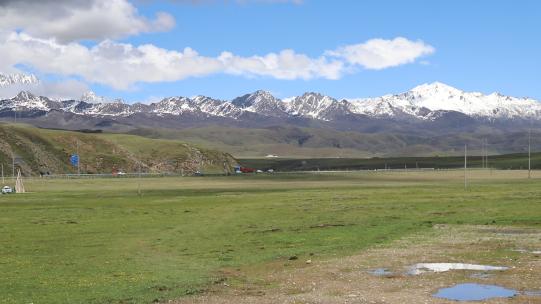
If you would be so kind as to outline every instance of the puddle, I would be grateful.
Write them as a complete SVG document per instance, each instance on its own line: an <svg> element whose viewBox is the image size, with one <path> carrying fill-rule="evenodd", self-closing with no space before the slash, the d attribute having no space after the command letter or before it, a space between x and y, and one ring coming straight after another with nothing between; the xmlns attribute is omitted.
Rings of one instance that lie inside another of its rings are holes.
<svg viewBox="0 0 541 304"><path fill-rule="evenodd" d="M418 275L427 272L446 272L452 270L462 270L485 271L500 271L509 269L506 267L495 266L485 265L469 264L459 263L419 263L414 265L408 270L407 274L412 275Z"/></svg>
<svg viewBox="0 0 541 304"><path fill-rule="evenodd" d="M437 293L433 295L434 297L451 300L458 301L478 301L485 300L493 298L510 298L515 296L518 294L516 290L507 289L503 287L495 285L487 285L472 283L466 283L464 284L458 284L452 287L440 289Z"/></svg>
<svg viewBox="0 0 541 304"><path fill-rule="evenodd" d="M391 276L395 274L387 268L378 268L371 271L369 272L372 274L378 276Z"/></svg>

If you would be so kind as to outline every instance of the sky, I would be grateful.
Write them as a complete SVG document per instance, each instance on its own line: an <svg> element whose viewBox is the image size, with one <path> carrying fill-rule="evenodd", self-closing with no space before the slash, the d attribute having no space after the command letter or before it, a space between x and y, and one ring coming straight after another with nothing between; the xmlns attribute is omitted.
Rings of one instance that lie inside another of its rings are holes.
<svg viewBox="0 0 541 304"><path fill-rule="evenodd" d="M351 1L293 0L0 0L0 73L35 73L42 82L29 89L54 98L77 98L87 90L108 98L121 98L129 102L152 102L168 96L188 96L203 95L223 99L230 99L262 88L282 99L307 92L318 92L338 98L371 97L403 92L421 84L439 81L466 91L497 92L508 95L541 99L541 1L469 0L408 0ZM0 95L13 94L14 88L1 88Z"/></svg>

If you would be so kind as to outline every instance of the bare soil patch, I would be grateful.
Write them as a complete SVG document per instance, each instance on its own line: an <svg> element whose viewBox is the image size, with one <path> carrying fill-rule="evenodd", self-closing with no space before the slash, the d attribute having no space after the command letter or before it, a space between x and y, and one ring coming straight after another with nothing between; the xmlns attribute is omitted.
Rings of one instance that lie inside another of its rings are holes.
<svg viewBox="0 0 541 304"><path fill-rule="evenodd" d="M187 297L171 302L176 304L201 303L219 304L232 303L314 303L457 303L431 296L439 289L462 283L493 284L516 290L523 294L510 299L492 299L486 303L541 303L541 296L527 296L523 292L541 289L541 257L530 251L517 251L517 249L541 249L541 231L529 228L470 226L437 226L429 232L411 236L389 244L380 246L346 257L321 259L316 256L299 257L295 260L284 259L262 265L224 271L217 275L221 278L203 294ZM464 263L506 266L508 270L494 272L484 276L480 271L463 270L454 270L437 273L424 273L420 275L407 275L407 268L417 263ZM384 268L393 274L382 276L374 275L372 271L379 268Z"/></svg>

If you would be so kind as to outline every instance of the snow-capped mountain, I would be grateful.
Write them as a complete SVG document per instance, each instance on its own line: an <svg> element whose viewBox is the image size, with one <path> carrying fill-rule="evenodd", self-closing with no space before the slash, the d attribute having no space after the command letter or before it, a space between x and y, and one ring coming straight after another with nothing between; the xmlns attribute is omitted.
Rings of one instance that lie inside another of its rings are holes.
<svg viewBox="0 0 541 304"><path fill-rule="evenodd" d="M328 121L336 117L346 115L351 113L349 102L345 100L339 101L331 97L312 92L310 93L306 93L301 96L285 101L288 114L293 115Z"/></svg>
<svg viewBox="0 0 541 304"><path fill-rule="evenodd" d="M98 96L95 92L91 91L87 91L89 92L85 92L80 98L80 101L83 101L89 103L123 103L125 102L121 99L117 99L111 100L107 98L102 96Z"/></svg>
<svg viewBox="0 0 541 304"><path fill-rule="evenodd" d="M35 75L31 74L24 74L20 73L10 74L4 74L0 73L0 87L7 87L13 85L27 85L38 84L39 80Z"/></svg>
<svg viewBox="0 0 541 304"><path fill-rule="evenodd" d="M471 117L479 118L506 119L516 118L531 119L541 119L541 102L528 98L517 98L494 93L487 95L477 92L465 92L439 82L433 83L420 85L407 92L394 95L387 95L376 98L359 99L347 100L353 105L351 112L375 116L395 116L397 111L405 113L420 119L434 119L434 112L443 111L451 111L461 113Z"/></svg>
<svg viewBox="0 0 541 304"><path fill-rule="evenodd" d="M0 112L30 110L46 112L57 111L92 117L127 117L139 113L160 116L181 116L189 115L204 118L220 117L238 120L254 118L254 114L259 117L286 118L294 119L298 117L328 122L341 121L343 117L365 119L381 119L435 121L452 112L475 119L498 120L541 120L541 102L528 98L517 98L494 93L487 95L475 92L466 92L438 82L418 86L406 92L374 98L348 99L337 99L317 93L306 93L300 96L281 100L266 91L258 91L238 97L230 101L215 99L206 96L184 97L169 97L155 103L147 104L126 104L119 100L112 102L91 92L84 94L79 100L55 101L42 97L35 96L27 92L22 92L13 98L0 101Z"/></svg>
<svg viewBox="0 0 541 304"><path fill-rule="evenodd" d="M231 101L231 104L244 111L255 113L266 116L279 117L283 117L287 116L286 107L284 102L276 98L268 92L260 90L251 94L247 94L236 98Z"/></svg>
<svg viewBox="0 0 541 304"><path fill-rule="evenodd" d="M46 97L32 95L31 93L25 92L23 91L13 98L6 100L0 102L0 109L13 109L16 111L42 111L46 112L57 107L61 104Z"/></svg>
<svg viewBox="0 0 541 304"><path fill-rule="evenodd" d="M89 103L106 103L107 101L106 97L98 96L92 91L87 91L89 92L86 92L81 96L80 101L86 102Z"/></svg>

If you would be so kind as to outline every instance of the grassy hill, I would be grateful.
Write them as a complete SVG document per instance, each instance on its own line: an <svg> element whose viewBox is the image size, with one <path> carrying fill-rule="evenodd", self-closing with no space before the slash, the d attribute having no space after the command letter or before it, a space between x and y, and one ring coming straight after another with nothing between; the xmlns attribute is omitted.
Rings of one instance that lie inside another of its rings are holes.
<svg viewBox="0 0 541 304"><path fill-rule="evenodd" d="M111 173L114 169L129 172L137 172L140 164L142 172L154 172L192 173L199 170L205 172L221 173L232 168L237 163L231 155L214 150L202 148L176 140L154 139L132 135L91 133L57 130L41 129L24 125L0 124L0 163L4 168L4 174L8 176L12 174L13 154L16 168L20 168L24 175L36 175L49 172L51 174L75 173L78 169L70 164L69 157L78 151L80 156L80 168L82 173Z"/></svg>
<svg viewBox="0 0 541 304"><path fill-rule="evenodd" d="M152 138L176 139L227 152L239 158L260 158L270 154L278 155L283 158L339 158L396 157L421 156L429 157L440 156L461 156L466 143L472 154L481 154L482 140L486 139L489 144L487 148L490 154L523 153L527 151L527 132L502 132L494 129L482 128L471 133L453 133L436 135L393 133L364 133L353 131L340 131L323 128L309 128L285 125L265 128L248 128L213 126L179 129L140 128L128 131L132 134ZM541 150L541 132L535 129L532 133L532 150Z"/></svg>

